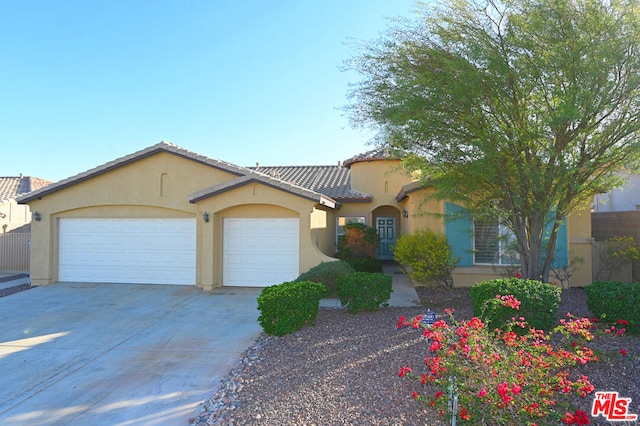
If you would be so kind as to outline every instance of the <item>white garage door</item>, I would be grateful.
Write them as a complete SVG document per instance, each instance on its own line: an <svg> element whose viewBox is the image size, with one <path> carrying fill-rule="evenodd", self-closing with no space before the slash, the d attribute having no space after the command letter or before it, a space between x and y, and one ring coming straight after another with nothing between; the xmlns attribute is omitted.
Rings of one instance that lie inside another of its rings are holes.
<svg viewBox="0 0 640 426"><path fill-rule="evenodd" d="M239 286L262 287L278 284L295 279L299 274L299 220L295 218L224 218L223 276L223 286Z"/></svg>
<svg viewBox="0 0 640 426"><path fill-rule="evenodd" d="M59 280L65 282L89 282L194 285L196 280L196 219L70 219L59 219Z"/></svg>

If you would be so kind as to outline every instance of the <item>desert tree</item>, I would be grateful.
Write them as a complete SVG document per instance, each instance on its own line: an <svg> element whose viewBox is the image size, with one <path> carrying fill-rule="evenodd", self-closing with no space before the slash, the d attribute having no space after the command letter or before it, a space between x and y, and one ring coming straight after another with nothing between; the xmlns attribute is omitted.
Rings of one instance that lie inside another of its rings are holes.
<svg viewBox="0 0 640 426"><path fill-rule="evenodd" d="M380 39L363 44L346 66L359 72L362 78L351 87L346 112L354 125L377 129L378 142L412 152L403 162L407 168L420 171L424 183L433 189L433 196L464 205L474 216L495 219L513 232L524 278L548 280L561 223L570 213L591 203L594 195L621 184L620 168L637 166L640 155L640 14L637 1L615 0L523 0L483 1L445 0L435 5L421 5L415 19L396 22Z"/></svg>

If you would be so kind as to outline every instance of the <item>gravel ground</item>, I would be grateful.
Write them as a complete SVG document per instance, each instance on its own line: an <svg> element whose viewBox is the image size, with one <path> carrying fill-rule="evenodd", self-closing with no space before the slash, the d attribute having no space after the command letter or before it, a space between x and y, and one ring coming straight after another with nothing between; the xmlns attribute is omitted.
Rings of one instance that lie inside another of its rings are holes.
<svg viewBox="0 0 640 426"><path fill-rule="evenodd" d="M210 399L200 406L189 423L202 425L442 425L436 413L414 401L411 395L414 390L421 391L419 383L397 376L402 365L419 366L424 359L425 349L419 333L408 330L396 331L396 321L402 315L409 317L424 313L425 308L387 308L376 312L351 315L340 309L321 308L314 326L306 327L296 333L281 337L262 335L242 356L237 365L219 385ZM598 390L616 390L623 397L632 398L630 413L640 414L640 338L626 336L612 344L607 338L593 344L601 361L576 368L575 373L587 375ZM439 313L446 307L456 308L457 319L469 319L472 315L468 289L456 289L447 292L418 289L424 305ZM568 312L580 316L589 316L584 290L571 288L563 293L559 316L563 316ZM579 409L590 413L593 396L575 399ZM601 418L591 418L591 424L612 424ZM618 352L623 347L629 354L624 357Z"/></svg>

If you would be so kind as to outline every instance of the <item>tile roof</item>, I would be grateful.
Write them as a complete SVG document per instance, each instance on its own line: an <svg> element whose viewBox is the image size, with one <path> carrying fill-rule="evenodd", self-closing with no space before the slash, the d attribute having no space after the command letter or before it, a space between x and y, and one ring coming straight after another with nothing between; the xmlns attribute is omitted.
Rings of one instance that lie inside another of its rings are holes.
<svg viewBox="0 0 640 426"><path fill-rule="evenodd" d="M423 182L421 181L415 181L410 183L403 186L398 194L397 193L396 199L398 202L402 200L407 197L410 193L423 189L425 186Z"/></svg>
<svg viewBox="0 0 640 426"><path fill-rule="evenodd" d="M343 163L345 167L349 167L353 164L358 162L382 160L400 159L408 154L403 150L387 147L381 147L376 149L369 151L365 153L359 154L344 161Z"/></svg>
<svg viewBox="0 0 640 426"><path fill-rule="evenodd" d="M218 169L222 169L238 176L245 174L248 169L225 162L209 158L167 142L163 141L159 143L139 151L111 161L102 165L65 179L52 184L47 187L18 198L18 202L25 203L42 196L64 188L92 177L112 170L119 167L149 156L153 155L161 151L173 153L180 156L191 159Z"/></svg>
<svg viewBox="0 0 640 426"><path fill-rule="evenodd" d="M167 142L163 141L157 144L107 163L50 185L18 198L19 203L26 203L37 198L114 169L160 152L168 152L215 168L224 170L241 178L242 183L233 178L231 182L237 185L245 184L248 180L260 182L316 201L322 204L335 207L337 203L324 194L315 191L309 188L304 188L293 183L264 174L254 170L204 156ZM212 195L222 190L226 190L229 184L224 184L211 187L191 195L189 201L194 202Z"/></svg>
<svg viewBox="0 0 640 426"><path fill-rule="evenodd" d="M262 166L252 167L251 169L273 177L325 195L339 201L371 201L371 195L352 190L350 184L350 170L346 167L338 165L331 166Z"/></svg>
<svg viewBox="0 0 640 426"><path fill-rule="evenodd" d="M316 202L319 204L328 206L332 208L336 208L338 204L336 201L318 192L278 179L272 177L258 172L252 171L250 174L236 178L218 185L213 186L197 192L189 196L189 201L193 203L206 198L247 184L253 182L257 182L289 192Z"/></svg>
<svg viewBox="0 0 640 426"><path fill-rule="evenodd" d="M37 177L23 176L19 176L15 177L0 177L0 200L16 199L17 197L42 188L52 183L52 182Z"/></svg>

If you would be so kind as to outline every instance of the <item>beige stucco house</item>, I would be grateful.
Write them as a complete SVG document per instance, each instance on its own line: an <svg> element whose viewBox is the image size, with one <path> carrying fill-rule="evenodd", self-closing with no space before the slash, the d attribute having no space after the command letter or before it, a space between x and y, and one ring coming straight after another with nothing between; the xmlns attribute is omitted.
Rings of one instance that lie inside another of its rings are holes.
<svg viewBox="0 0 640 426"><path fill-rule="evenodd" d="M321 262L334 260L337 240L345 223L357 221L377 227L381 240L379 258L391 258L390 247L399 235L427 227L447 235L461 261L454 274L455 285L467 286L500 273L499 258L474 258L473 220L443 221L443 214L463 208L449 203L425 200L425 190L407 175L398 170L399 161L388 150L378 149L332 166L253 167L245 168L197 154L169 143L162 142L18 198L42 218L32 226L31 280L36 285L68 281L130 283L153 283L195 285L206 290L222 286L266 286L291 280ZM579 255L590 253L590 214L570 217L562 234L560 262L571 253ZM590 263L574 275L573 286L591 283Z"/></svg>

